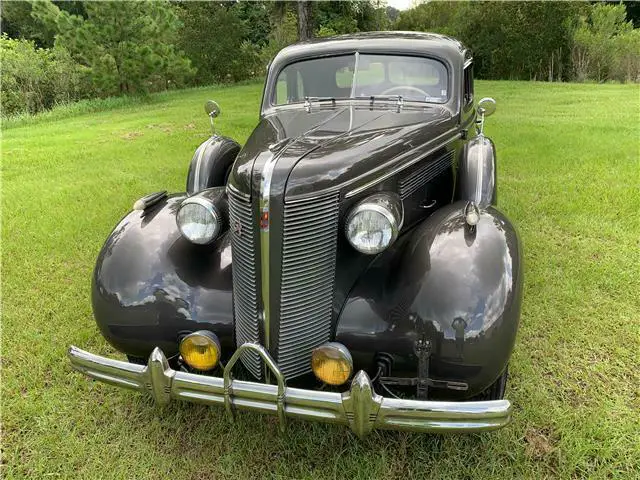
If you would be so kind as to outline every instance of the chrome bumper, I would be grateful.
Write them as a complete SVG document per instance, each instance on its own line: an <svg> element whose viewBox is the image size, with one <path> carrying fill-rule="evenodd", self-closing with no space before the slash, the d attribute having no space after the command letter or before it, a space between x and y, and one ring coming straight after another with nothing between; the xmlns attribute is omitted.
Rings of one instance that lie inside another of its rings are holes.
<svg viewBox="0 0 640 480"><path fill-rule="evenodd" d="M361 370L355 376L348 391L340 393L287 387L283 376L266 350L260 345L248 343L238 348L224 369L223 378L188 373L171 369L163 352L157 347L151 354L146 366L111 359L92 354L72 346L68 353L73 368L95 379L118 386L150 393L159 404L167 404L172 398L213 405L224 405L229 418L233 420L237 408L278 415L281 429L285 429L287 417L347 425L361 438L376 428L422 432L469 432L498 429L508 424L511 417L511 406L508 400L464 402L410 400L384 397L376 393L367 374ZM279 384L273 385L232 379L231 371L243 350L257 351Z"/></svg>

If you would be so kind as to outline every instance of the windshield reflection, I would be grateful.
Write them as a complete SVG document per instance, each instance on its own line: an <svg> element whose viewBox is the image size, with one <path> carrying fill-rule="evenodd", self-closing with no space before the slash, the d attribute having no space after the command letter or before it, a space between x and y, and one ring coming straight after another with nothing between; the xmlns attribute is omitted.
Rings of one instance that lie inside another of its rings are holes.
<svg viewBox="0 0 640 480"><path fill-rule="evenodd" d="M363 54L356 54L310 59L287 65L278 75L271 97L271 104L278 105L301 103L307 100L333 103L337 100L388 100L400 97L405 100L432 103L445 103L448 98L448 74L445 65L437 60L423 57L391 55Z"/></svg>

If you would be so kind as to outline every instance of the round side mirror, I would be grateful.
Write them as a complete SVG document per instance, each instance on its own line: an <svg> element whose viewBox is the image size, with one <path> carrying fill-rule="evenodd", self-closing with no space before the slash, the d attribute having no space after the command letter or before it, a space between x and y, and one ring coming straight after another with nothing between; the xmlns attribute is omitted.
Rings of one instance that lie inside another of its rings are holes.
<svg viewBox="0 0 640 480"><path fill-rule="evenodd" d="M496 108L496 101L490 97L486 97L481 99L478 103L477 108L478 113L487 117L491 115L495 112Z"/></svg>
<svg viewBox="0 0 640 480"><path fill-rule="evenodd" d="M216 101L210 100L208 100L205 104L204 109L208 116L212 118L215 118L220 115L220 108Z"/></svg>

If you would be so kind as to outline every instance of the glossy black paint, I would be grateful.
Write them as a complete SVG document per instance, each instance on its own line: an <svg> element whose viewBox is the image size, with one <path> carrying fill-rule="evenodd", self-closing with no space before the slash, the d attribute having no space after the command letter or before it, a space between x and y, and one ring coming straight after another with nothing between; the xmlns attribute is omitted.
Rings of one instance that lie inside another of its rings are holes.
<svg viewBox="0 0 640 480"><path fill-rule="evenodd" d="M210 245L197 246L184 239L177 228L175 214L185 195L175 195L143 211L133 211L123 218L106 241L99 255L93 277L92 296L94 316L103 335L115 348L130 355L146 358L156 345L169 355L177 354L179 335L201 329L212 330L220 339L224 353L233 349L233 314L232 309L231 248L227 233Z"/></svg>
<svg viewBox="0 0 640 480"><path fill-rule="evenodd" d="M272 156L278 156L276 167L285 170L286 176L274 173L273 189L285 191L286 200L315 195L347 186L355 188L379 176L390 168L421 159L431 150L458 136L453 112L444 107L436 105L416 108L407 108L399 113L391 108L370 109L365 102L354 102L337 108L325 107L308 113L301 109L287 109L273 113L261 119L239 154L231 174L230 183L239 191L251 194L251 178L254 171L260 172L267 159Z"/></svg>
<svg viewBox="0 0 640 480"><path fill-rule="evenodd" d="M258 300L269 303L272 312L271 337L277 344L284 204L299 202L333 191L340 197L340 230L338 236L332 331L352 352L357 368L367 369L374 376L373 357L379 351L394 355L394 374L416 376L415 342L422 334L433 342L432 377L470 383L466 396L481 392L505 370L514 344L522 292L521 252L517 234L505 216L489 205L495 204L495 151L490 139L470 135L476 114L472 104L462 106L462 68L470 58L460 42L439 35L402 33L398 34L359 34L325 42L304 44L284 49L272 62L266 82L266 91L282 66L302 58L355 51L421 54L438 58L448 65L452 87L447 105L407 105L399 111L386 105L371 108L366 101L346 101L305 110L301 105L273 108L264 100L259 123L234 161L227 187L250 199L256 220L260 217L259 201L264 165L274 162L270 187L269 298ZM174 217L184 194L169 198L143 212L132 212L120 222L101 250L93 277L93 311L102 333L113 346L129 355L146 357L156 345L169 355L177 353L177 342L182 334L208 328L219 336L225 357L234 351L230 232L206 246L194 246L180 236ZM344 219L353 204L378 191L399 192L402 182L450 157L452 163L403 200L405 221L397 242L387 251L374 258L354 251L344 236ZM190 167L187 183L188 195L219 182L220 165L227 163L236 142L214 136L199 148ZM465 225L462 213L465 202L451 203L456 199L468 200L478 191L486 209L474 233ZM255 245L260 246L259 229L255 228ZM256 249L256 265L261 265L260 248Z"/></svg>
<svg viewBox="0 0 640 480"><path fill-rule="evenodd" d="M346 345L361 365L372 365L375 352L384 352L394 355L397 369L409 376L416 376L415 342L423 334L431 342L434 354L430 363L432 378L467 382L470 389L463 395L470 396L479 393L495 381L504 370L510 357L518 326L522 294L522 273L521 248L516 231L503 214L491 207L482 213L480 221L473 232L465 222L463 213L466 202L461 201L442 208L401 239L389 250L379 255L360 278L351 292L340 315L335 339Z"/></svg>
<svg viewBox="0 0 640 480"><path fill-rule="evenodd" d="M224 186L231 168L240 150L240 145L232 139L218 135L214 135L201 144L196 150L190 163L187 176L186 189L187 194L191 195L210 187L219 186Z"/></svg>

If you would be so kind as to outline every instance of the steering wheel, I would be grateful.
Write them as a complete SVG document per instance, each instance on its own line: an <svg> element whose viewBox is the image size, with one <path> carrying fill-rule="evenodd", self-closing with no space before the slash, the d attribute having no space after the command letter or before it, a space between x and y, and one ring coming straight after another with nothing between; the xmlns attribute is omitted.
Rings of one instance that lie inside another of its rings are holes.
<svg viewBox="0 0 640 480"><path fill-rule="evenodd" d="M428 93L421 89L413 86L396 86L388 89L381 93L381 95L388 95L395 91L400 90L407 90L417 92L422 96L425 97L429 97Z"/></svg>

